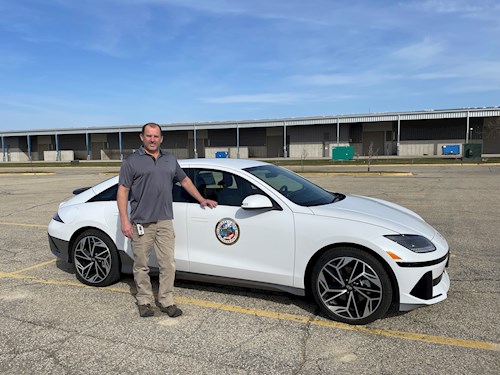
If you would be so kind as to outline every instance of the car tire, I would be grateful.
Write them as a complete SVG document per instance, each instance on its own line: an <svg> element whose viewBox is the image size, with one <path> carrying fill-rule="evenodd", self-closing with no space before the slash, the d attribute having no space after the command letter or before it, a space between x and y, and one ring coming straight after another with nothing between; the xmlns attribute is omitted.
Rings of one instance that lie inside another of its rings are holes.
<svg viewBox="0 0 500 375"><path fill-rule="evenodd" d="M113 242L109 237L99 230L91 229L83 232L77 237L73 244L72 251L72 260L77 279L84 284L92 286L101 287L111 285L120 279L120 272L119 259L116 247Z"/></svg>
<svg viewBox="0 0 500 375"><path fill-rule="evenodd" d="M340 248L329 249L317 260L312 269L310 289L315 300L325 314L330 318L337 321L355 325L368 324L380 318L386 314L391 304L393 292L391 282L387 273L381 263L372 255L360 249L344 247Z"/></svg>

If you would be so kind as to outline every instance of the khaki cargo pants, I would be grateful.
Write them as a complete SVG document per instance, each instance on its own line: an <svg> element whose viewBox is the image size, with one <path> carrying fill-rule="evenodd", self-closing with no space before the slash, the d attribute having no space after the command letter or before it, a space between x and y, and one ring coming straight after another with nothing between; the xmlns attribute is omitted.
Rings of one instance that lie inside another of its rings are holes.
<svg viewBox="0 0 500 375"><path fill-rule="evenodd" d="M158 262L159 268L159 282L158 301L162 306L166 307L174 304L173 296L173 292L175 276L175 260L174 256L175 236L172 220L162 220L155 223L143 224L144 230L144 235L139 236L137 232L137 226L133 224L134 237L132 241L132 248L134 256L134 260L133 273L137 291L136 297L138 305L150 304L154 305L155 302L149 273L149 268L148 263L152 249L154 248Z"/></svg>

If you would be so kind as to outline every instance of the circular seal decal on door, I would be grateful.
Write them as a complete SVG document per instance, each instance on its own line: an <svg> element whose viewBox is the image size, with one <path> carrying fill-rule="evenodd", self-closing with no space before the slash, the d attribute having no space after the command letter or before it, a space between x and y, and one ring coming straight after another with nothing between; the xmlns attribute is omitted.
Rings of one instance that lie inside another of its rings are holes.
<svg viewBox="0 0 500 375"><path fill-rule="evenodd" d="M216 226L215 230L216 236L220 242L226 245L232 245L238 240L240 233L238 224L231 218L224 218L219 221Z"/></svg>

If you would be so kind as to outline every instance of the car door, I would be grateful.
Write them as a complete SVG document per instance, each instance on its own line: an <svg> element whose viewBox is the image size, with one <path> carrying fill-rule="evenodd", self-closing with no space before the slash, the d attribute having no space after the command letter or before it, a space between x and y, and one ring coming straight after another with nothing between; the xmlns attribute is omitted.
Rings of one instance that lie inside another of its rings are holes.
<svg viewBox="0 0 500 375"><path fill-rule="evenodd" d="M241 202L246 196L254 194L264 194L257 185L236 174L210 169L192 169L190 173L196 186L202 195L219 203L215 209L205 208L196 203L189 203L187 209L187 231L190 272L283 285L292 285L295 239L293 213L286 207L277 206L273 209L241 209Z"/></svg>

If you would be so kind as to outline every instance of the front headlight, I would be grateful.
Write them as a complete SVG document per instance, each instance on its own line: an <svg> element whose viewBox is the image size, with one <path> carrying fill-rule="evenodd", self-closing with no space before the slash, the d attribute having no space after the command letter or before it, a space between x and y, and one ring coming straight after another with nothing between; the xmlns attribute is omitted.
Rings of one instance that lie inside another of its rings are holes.
<svg viewBox="0 0 500 375"><path fill-rule="evenodd" d="M385 237L412 251L416 253L424 253L431 252L436 250L436 248L431 241L424 237L419 235L414 235L404 234L402 235L386 235Z"/></svg>
<svg viewBox="0 0 500 375"><path fill-rule="evenodd" d="M56 221L64 224L64 222L60 217L57 211L53 216L53 220L55 220Z"/></svg>

